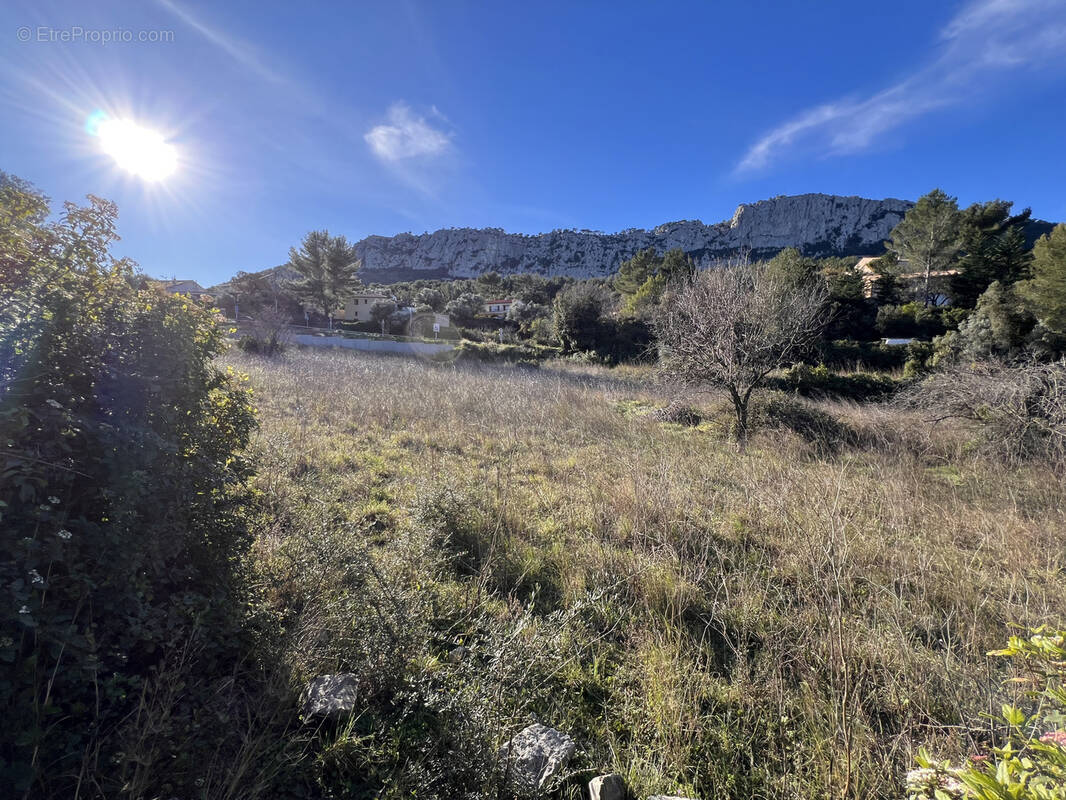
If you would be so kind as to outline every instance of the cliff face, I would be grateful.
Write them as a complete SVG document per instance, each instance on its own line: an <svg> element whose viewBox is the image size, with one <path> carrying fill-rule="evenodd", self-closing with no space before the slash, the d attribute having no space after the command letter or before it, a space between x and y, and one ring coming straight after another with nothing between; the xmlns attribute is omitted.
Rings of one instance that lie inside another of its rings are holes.
<svg viewBox="0 0 1066 800"><path fill-rule="evenodd" d="M491 270L506 273L526 272L582 278L608 275L616 271L620 263L642 249L652 247L661 252L680 247L701 265L748 250L753 258L768 257L790 245L811 256L848 255L881 251L883 241L913 203L894 199L879 200L818 194L778 197L738 207L732 219L708 226L697 220L666 223L651 230L632 229L613 234L564 230L536 235L509 234L499 229L449 229L421 235L401 234L392 237L370 236L356 244L367 280L403 280L424 277L473 277Z"/></svg>

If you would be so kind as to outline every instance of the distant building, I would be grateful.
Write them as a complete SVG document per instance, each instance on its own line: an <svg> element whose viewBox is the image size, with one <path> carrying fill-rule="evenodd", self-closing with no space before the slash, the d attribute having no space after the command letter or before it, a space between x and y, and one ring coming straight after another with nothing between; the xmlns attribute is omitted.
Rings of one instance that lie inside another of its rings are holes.
<svg viewBox="0 0 1066 800"><path fill-rule="evenodd" d="M364 291L354 295L347 301L341 318L346 321L355 322L372 322L370 312L375 302L388 301L394 299L384 293L371 291Z"/></svg>
<svg viewBox="0 0 1066 800"><path fill-rule="evenodd" d="M931 271L930 280L931 304L935 306L946 306L951 304L949 289L951 278L959 274L958 270ZM854 268L862 276L865 297L873 299L876 295L876 284L883 277L875 270L873 263L882 256L862 256ZM896 266L902 271L895 276L905 290L919 297L924 290L925 273L904 271L910 266L908 260L900 260Z"/></svg>
<svg viewBox="0 0 1066 800"><path fill-rule="evenodd" d="M499 299L486 301L483 307L483 312L491 317L502 319L505 318L514 301L513 299Z"/></svg>
<svg viewBox="0 0 1066 800"><path fill-rule="evenodd" d="M195 299L207 295L207 291L194 280L173 280L161 282L161 287L166 293L173 294L188 295Z"/></svg>

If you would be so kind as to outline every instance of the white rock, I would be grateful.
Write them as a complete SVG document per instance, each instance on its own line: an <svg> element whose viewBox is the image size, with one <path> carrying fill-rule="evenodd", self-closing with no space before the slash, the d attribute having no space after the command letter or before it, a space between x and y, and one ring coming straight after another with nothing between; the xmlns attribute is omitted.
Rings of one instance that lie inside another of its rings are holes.
<svg viewBox="0 0 1066 800"><path fill-rule="evenodd" d="M560 771L564 768L576 749L575 740L561 732L538 723L529 726L518 733L500 749L500 761L506 775L508 786L517 793L527 795L537 793Z"/></svg>
<svg viewBox="0 0 1066 800"><path fill-rule="evenodd" d="M621 775L615 774L609 774L593 778L588 785L590 800L625 800L626 794L625 782Z"/></svg>
<svg viewBox="0 0 1066 800"><path fill-rule="evenodd" d="M370 236L355 245L366 271L390 270L405 273L426 272L425 277L474 277L491 269L503 273L528 272L581 278L608 275L637 251L651 247L661 253L677 247L689 253L700 266L707 266L719 258L749 250L753 258L766 257L792 245L811 255L839 255L877 252L912 203L894 199L876 200L820 194L807 194L776 198L739 206L731 220L709 225L696 220L666 223L651 230L633 229L611 234L588 231L561 230L535 235L514 234L498 229L445 229L419 235L404 233L392 237Z"/></svg>
<svg viewBox="0 0 1066 800"><path fill-rule="evenodd" d="M358 682L355 674L341 673L340 674L322 675L311 680L304 691L303 714L305 718L320 717L335 718L352 710L356 704L358 692Z"/></svg>

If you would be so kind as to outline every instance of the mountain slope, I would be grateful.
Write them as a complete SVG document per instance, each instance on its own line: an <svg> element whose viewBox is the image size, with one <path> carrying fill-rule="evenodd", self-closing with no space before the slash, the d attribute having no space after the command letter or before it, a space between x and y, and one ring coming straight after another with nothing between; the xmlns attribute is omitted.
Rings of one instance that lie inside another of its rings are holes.
<svg viewBox="0 0 1066 800"><path fill-rule="evenodd" d="M357 243L366 279L384 282L433 277L473 277L490 270L506 273L524 272L585 278L612 274L623 260L650 246L661 252L675 248L683 249L702 265L746 250L755 258L767 257L791 245L810 255L845 255L880 252L884 241L912 203L896 199L877 200L819 194L778 197L738 207L732 219L708 226L698 220L667 223L650 230L632 229L612 234L585 231L561 230L535 235L507 233L500 229L446 229L420 235L405 233L390 237L371 236Z"/></svg>

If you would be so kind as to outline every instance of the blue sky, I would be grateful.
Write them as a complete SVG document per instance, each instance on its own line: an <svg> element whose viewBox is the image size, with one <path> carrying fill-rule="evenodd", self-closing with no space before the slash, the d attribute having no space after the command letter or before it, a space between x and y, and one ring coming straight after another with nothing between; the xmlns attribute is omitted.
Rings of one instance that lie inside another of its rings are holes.
<svg viewBox="0 0 1066 800"><path fill-rule="evenodd" d="M896 1L890 4L837 2L537 3L412 2L287 3L172 0L65 2L7 0L0 11L1 168L31 180L56 201L97 193L119 203L120 253L136 259L149 274L195 278L208 286L235 273L281 263L306 230L324 227L352 238L455 226L492 226L531 234L565 226L610 231L696 217L709 223L730 217L737 204L783 194L818 192L913 199L937 185L966 203L1003 196L1049 220L1066 220L1066 0ZM178 151L179 169L165 181L149 184L120 170L85 130L86 117L97 109L159 130Z"/></svg>

